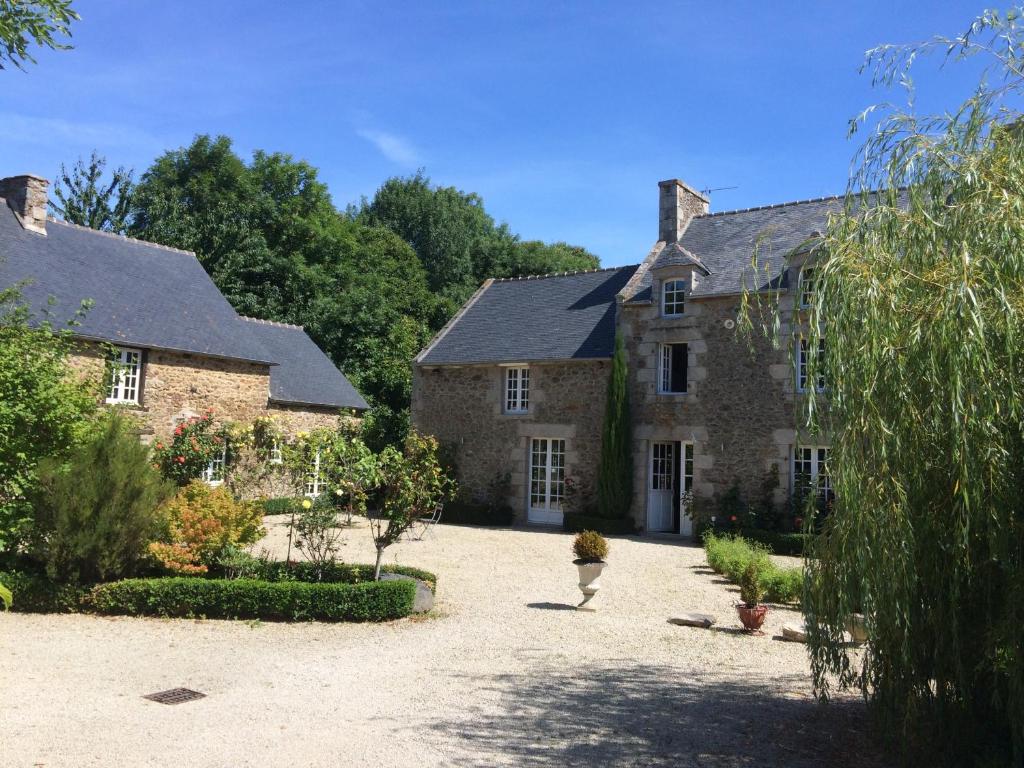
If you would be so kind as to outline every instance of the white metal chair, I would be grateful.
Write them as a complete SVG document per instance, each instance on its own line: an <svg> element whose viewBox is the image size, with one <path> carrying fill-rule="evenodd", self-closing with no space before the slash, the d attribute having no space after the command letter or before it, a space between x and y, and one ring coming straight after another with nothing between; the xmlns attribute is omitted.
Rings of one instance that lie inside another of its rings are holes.
<svg viewBox="0 0 1024 768"><path fill-rule="evenodd" d="M440 521L443 508L443 504L437 503L432 514L418 519L415 525L415 533L411 537L417 541L422 541L427 535L432 533L432 529ZM412 533L412 528L409 532Z"/></svg>

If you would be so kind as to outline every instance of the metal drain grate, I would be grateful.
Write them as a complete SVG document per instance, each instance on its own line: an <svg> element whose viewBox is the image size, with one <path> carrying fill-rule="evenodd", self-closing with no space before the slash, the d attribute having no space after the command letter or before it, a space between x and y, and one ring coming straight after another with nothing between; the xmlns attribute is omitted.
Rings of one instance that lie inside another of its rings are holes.
<svg viewBox="0 0 1024 768"><path fill-rule="evenodd" d="M197 700L205 697L205 694L186 688L176 688L159 692L143 696L143 698L164 704L173 705Z"/></svg>

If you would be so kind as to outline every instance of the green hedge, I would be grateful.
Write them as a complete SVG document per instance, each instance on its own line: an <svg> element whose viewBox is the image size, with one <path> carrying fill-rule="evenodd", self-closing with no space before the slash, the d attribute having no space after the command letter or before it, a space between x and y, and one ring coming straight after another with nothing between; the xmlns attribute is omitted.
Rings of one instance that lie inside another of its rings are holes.
<svg viewBox="0 0 1024 768"><path fill-rule="evenodd" d="M761 543L768 547L772 553L778 555L799 556L803 554L805 545L810 538L807 534L799 533L787 533L748 528L740 529L739 535L746 539Z"/></svg>
<svg viewBox="0 0 1024 768"><path fill-rule="evenodd" d="M76 585L68 585L56 584L43 574L37 574L20 571L0 571L0 583L4 584L13 594L12 610L16 612L31 613L60 613L77 612L81 610L81 599L89 588Z"/></svg>
<svg viewBox="0 0 1024 768"><path fill-rule="evenodd" d="M631 535L636 533L636 526L632 518L605 518L580 514L564 513L563 528L569 532L580 532L586 530L591 530L606 535Z"/></svg>
<svg viewBox="0 0 1024 768"><path fill-rule="evenodd" d="M273 582L243 579L233 580L176 577L149 579L128 579L95 586L85 598L85 603L98 613L171 617L196 617L285 621L306 620L339 621L387 621L408 616L412 611L416 587L413 581L384 581L353 584L288 581Z"/></svg>
<svg viewBox="0 0 1024 768"><path fill-rule="evenodd" d="M755 560L763 560L764 566L760 581L766 592L765 599L769 602L783 603L800 602L803 586L803 568L779 568L769 558L769 552L766 546L737 536L719 536L707 532L704 539L704 546L708 562L712 569L724 575L732 581L738 583L748 565Z"/></svg>
<svg viewBox="0 0 1024 768"><path fill-rule="evenodd" d="M278 497L276 498L269 498L260 500L260 504L263 508L263 515L277 515L288 514L294 511L297 512L301 509L301 499L289 497Z"/></svg>
<svg viewBox="0 0 1024 768"><path fill-rule="evenodd" d="M515 516L514 510L510 506L493 507L487 504L458 501L445 503L439 522L446 524L484 526L508 526L513 523Z"/></svg>
<svg viewBox="0 0 1024 768"><path fill-rule="evenodd" d="M363 564L333 563L320 571L310 562L304 561L286 563L282 561L269 561L260 567L258 575L260 579L272 582L296 581L306 583L322 583L355 584L373 581L374 566ZM381 571L387 573L394 573L413 577L426 583L436 593L437 576L431 572L409 566L391 565L383 565Z"/></svg>

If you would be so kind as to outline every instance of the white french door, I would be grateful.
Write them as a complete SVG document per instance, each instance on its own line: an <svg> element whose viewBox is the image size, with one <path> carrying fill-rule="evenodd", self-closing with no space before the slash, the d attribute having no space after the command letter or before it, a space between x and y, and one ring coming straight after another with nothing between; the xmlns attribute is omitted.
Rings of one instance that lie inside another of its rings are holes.
<svg viewBox="0 0 1024 768"><path fill-rule="evenodd" d="M684 495L693 485L693 444L677 442L652 442L651 447L648 498L648 530L652 532L667 532L692 535L692 519L687 513Z"/></svg>
<svg viewBox="0 0 1024 768"><path fill-rule="evenodd" d="M533 438L530 445L530 465L528 511L528 521L536 523L561 525L563 521L562 505L565 489L565 439Z"/></svg>

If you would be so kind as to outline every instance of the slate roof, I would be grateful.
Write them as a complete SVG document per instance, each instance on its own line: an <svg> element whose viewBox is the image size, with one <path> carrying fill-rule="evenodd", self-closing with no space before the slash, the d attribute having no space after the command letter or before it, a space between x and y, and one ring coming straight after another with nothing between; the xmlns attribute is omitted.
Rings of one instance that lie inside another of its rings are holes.
<svg viewBox="0 0 1024 768"><path fill-rule="evenodd" d="M370 406L300 326L243 317L239 320L258 340L278 364L271 368L270 398L273 402L283 404L325 406L366 410Z"/></svg>
<svg viewBox="0 0 1024 768"><path fill-rule="evenodd" d="M525 278L487 281L425 350L416 358L419 364L456 364L611 358L614 349L616 297L636 270L635 266Z"/></svg>
<svg viewBox="0 0 1024 768"><path fill-rule="evenodd" d="M243 321L216 287L193 253L48 219L45 236L25 231L4 200L0 197L0 289L27 281L21 292L37 319L46 316L55 327L62 327L75 316L85 298L94 303L73 331L82 338L138 347L162 349L271 365L271 399L330 407L367 408L366 403L301 329L287 331L290 343L278 346L275 334L265 333L257 323Z"/></svg>
<svg viewBox="0 0 1024 768"><path fill-rule="evenodd" d="M709 271L702 261L684 248L678 243L672 243L663 248L652 264L650 268L654 270L676 266L694 266L700 269L704 274L708 274Z"/></svg>
<svg viewBox="0 0 1024 768"><path fill-rule="evenodd" d="M839 196L703 215L692 220L680 240L680 246L700 260L710 274L698 281L691 296L698 297L741 293L745 289L764 289L772 282L776 287L787 287L786 256L827 228L828 214L843 211L844 198ZM629 301L650 301L651 281L649 273L643 275ZM755 272L750 264L756 249L760 268Z"/></svg>

